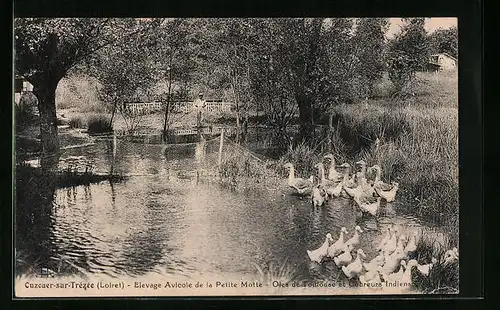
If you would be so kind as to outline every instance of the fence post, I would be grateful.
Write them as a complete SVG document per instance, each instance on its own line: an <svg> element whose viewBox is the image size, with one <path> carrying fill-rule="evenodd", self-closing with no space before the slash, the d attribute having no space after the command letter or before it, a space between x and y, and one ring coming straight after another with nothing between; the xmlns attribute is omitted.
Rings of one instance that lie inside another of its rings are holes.
<svg viewBox="0 0 500 310"><path fill-rule="evenodd" d="M330 113L329 116L329 120L328 137L328 146L329 152L332 152L332 147L333 141L332 143L333 127L333 113Z"/></svg>
<svg viewBox="0 0 500 310"><path fill-rule="evenodd" d="M218 162L218 166L220 170L220 167L222 159L223 142L224 138L224 129L221 129L220 140L219 147Z"/></svg>

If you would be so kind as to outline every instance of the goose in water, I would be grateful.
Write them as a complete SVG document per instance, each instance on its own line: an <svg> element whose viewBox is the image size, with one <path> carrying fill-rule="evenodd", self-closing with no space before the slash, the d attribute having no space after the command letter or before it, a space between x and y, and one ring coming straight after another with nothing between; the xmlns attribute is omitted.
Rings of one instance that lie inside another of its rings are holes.
<svg viewBox="0 0 500 310"><path fill-rule="evenodd" d="M328 194L334 190L335 186L334 182L330 180L326 179L325 175L324 166L322 163L318 163L313 167L317 169L318 169L319 183L324 189L326 193L327 194Z"/></svg>
<svg viewBox="0 0 500 310"><path fill-rule="evenodd" d="M356 178L357 182L355 186L351 186L353 182L348 182L344 189L349 196L354 199L359 199L373 196L373 187L367 183L366 176L366 163L362 160L355 163L361 166L361 171L354 174L355 178Z"/></svg>
<svg viewBox="0 0 500 310"><path fill-rule="evenodd" d="M378 165L374 165L369 169L377 171L376 172L376 174L373 186L375 193L379 196L383 198L388 202L393 202L395 199L396 194L399 188L399 183L397 182L391 182L391 184L384 183L381 179L381 177L382 171L380 166Z"/></svg>
<svg viewBox="0 0 500 310"><path fill-rule="evenodd" d="M330 233L327 233L325 237L325 241L324 242L318 249L310 251L311 250L307 250L307 254L311 261L315 262L320 263L327 254L327 252L329 245L329 241L334 242Z"/></svg>
<svg viewBox="0 0 500 310"><path fill-rule="evenodd" d="M352 260L352 257L351 252L353 248L350 246L344 244L343 251L343 253L336 257L334 257L334 263L335 263L337 267L345 266L349 264Z"/></svg>
<svg viewBox="0 0 500 310"><path fill-rule="evenodd" d="M362 212L367 213L373 216L377 216L380 205L381 199L380 197L354 197L354 199L357 204L361 210Z"/></svg>
<svg viewBox="0 0 500 310"><path fill-rule="evenodd" d="M345 247L344 238L344 234L348 233L347 229L343 226L340 231L339 237L337 241L330 246L327 251L327 255L329 258L333 258L342 252L342 251Z"/></svg>
<svg viewBox="0 0 500 310"><path fill-rule="evenodd" d="M427 276L429 275L430 271L437 262L437 259L433 257L431 260L431 263L423 265L417 264L417 269L422 275Z"/></svg>
<svg viewBox="0 0 500 310"><path fill-rule="evenodd" d="M344 274L345 274L347 278L351 279L360 275L363 270L363 264L361 260L361 257L365 258L366 256L362 249L358 249L357 252L357 256L355 260L353 262L346 266L342 266L342 270Z"/></svg>
<svg viewBox="0 0 500 310"><path fill-rule="evenodd" d="M392 224L388 227L386 235L384 237L380 242L378 246L377 245L376 250L382 250L387 242L391 239L392 235L392 228L393 224Z"/></svg>
<svg viewBox="0 0 500 310"><path fill-rule="evenodd" d="M379 252L381 253L378 255L369 262L364 264L364 268L368 271L376 270L379 266L383 266L385 262L385 256L383 252Z"/></svg>
<svg viewBox="0 0 500 310"><path fill-rule="evenodd" d="M335 168L335 159L333 154L328 154L323 157L326 159L330 159L330 166L327 178L335 182L340 182L343 177L342 173L339 173Z"/></svg>
<svg viewBox="0 0 500 310"><path fill-rule="evenodd" d="M346 188L352 189L356 188L357 184L356 178L356 174L352 172L353 168L352 167L349 163L342 163L341 167L346 169L346 173L345 171L344 176L345 177L342 186L341 197L346 198L351 198L351 196L347 193Z"/></svg>
<svg viewBox="0 0 500 310"><path fill-rule="evenodd" d="M379 271L382 275L384 279L384 281L389 282L394 282L398 280L403 277L404 271L404 267L406 266L406 262L403 260L398 263L400 267L399 268L397 272L389 272L382 267L383 268L378 268ZM396 269L395 267L394 270Z"/></svg>
<svg viewBox="0 0 500 310"><path fill-rule="evenodd" d="M338 183L335 187L327 189L327 192L330 196L335 197L340 197L342 193L344 185L347 183L348 179L348 174L344 174L343 179L342 181Z"/></svg>
<svg viewBox="0 0 500 310"><path fill-rule="evenodd" d="M398 272L387 275L383 275L384 279L388 279L385 281L394 282L399 281L400 283L411 284L412 282L411 272L412 274L412 268L418 265L417 261L415 260L410 260L407 264L404 260L400 262L401 266Z"/></svg>
<svg viewBox="0 0 500 310"><path fill-rule="evenodd" d="M385 256L385 262L383 266L382 267L383 273L387 274L391 273L397 268L401 261L404 256L402 251L399 250L395 250L393 254L389 255L388 255L386 251Z"/></svg>
<svg viewBox="0 0 500 310"><path fill-rule="evenodd" d="M361 167L360 172L358 172L358 184L360 187L362 194L362 196L366 197L370 197L373 196L374 190L373 186L370 185L367 180L366 177L367 164L363 159L355 163Z"/></svg>
<svg viewBox="0 0 500 310"><path fill-rule="evenodd" d="M381 250L381 251L385 252L389 255L393 253L396 250L397 246L397 237L395 233L392 233L390 238L383 246Z"/></svg>
<svg viewBox="0 0 500 310"><path fill-rule="evenodd" d="M417 248L417 244L415 235L412 235L409 239L409 240L404 249L404 252L406 256L412 256L415 252Z"/></svg>
<svg viewBox="0 0 500 310"><path fill-rule="evenodd" d="M313 207L320 207L324 205L327 195L325 190L323 186L320 183L312 188L311 199L311 200Z"/></svg>
<svg viewBox="0 0 500 310"><path fill-rule="evenodd" d="M289 170L288 185L296 190L298 194L305 194L309 192L311 192L313 185L311 178L307 179L297 178L295 176L295 170L293 164L289 163L288 163L283 166Z"/></svg>
<svg viewBox="0 0 500 310"><path fill-rule="evenodd" d="M359 234L363 232L360 226L356 226L355 229L353 236L347 241L344 243L347 245L349 245L353 247L353 248L359 245L360 241L360 237Z"/></svg>
<svg viewBox="0 0 500 310"><path fill-rule="evenodd" d="M443 257L443 261L444 265L446 265L454 262L459 260L458 251L458 250L455 246L453 249L449 250L446 251Z"/></svg>
<svg viewBox="0 0 500 310"><path fill-rule="evenodd" d="M367 271L363 274L359 275L359 279L362 284L369 284L376 283L380 283L382 282L379 271L376 269L371 270ZM369 286L367 287L377 288L381 288L381 286Z"/></svg>

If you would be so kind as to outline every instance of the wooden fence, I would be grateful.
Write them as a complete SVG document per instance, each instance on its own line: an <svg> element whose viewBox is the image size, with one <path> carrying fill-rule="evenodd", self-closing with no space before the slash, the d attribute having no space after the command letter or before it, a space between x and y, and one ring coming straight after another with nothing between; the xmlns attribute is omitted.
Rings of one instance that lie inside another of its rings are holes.
<svg viewBox="0 0 500 310"><path fill-rule="evenodd" d="M207 126L200 129L202 134L209 135L217 135L224 131L228 135L232 135L236 133L236 127L224 126ZM114 133L118 136L136 136L151 135L158 134L158 131L151 132L145 133L139 130L130 131L124 130L115 130ZM196 135L198 132L198 128L194 127L189 128L175 128L170 131L172 135L180 136L191 135Z"/></svg>
<svg viewBox="0 0 500 310"><path fill-rule="evenodd" d="M125 104L125 109L134 114L148 114L164 110L165 104L161 102L130 102ZM234 108L234 104L230 102L217 101L213 100L207 100L204 111L215 112L229 112ZM171 112L176 113L189 113L194 110L194 101L177 101L171 103Z"/></svg>

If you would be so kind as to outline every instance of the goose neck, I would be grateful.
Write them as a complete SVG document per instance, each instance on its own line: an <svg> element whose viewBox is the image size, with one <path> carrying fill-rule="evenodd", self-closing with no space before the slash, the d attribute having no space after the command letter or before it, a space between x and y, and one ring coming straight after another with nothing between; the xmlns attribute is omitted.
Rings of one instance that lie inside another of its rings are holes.
<svg viewBox="0 0 500 310"><path fill-rule="evenodd" d="M329 170L330 173L334 173L336 172L335 165L335 161L332 157L331 162L331 164Z"/></svg>
<svg viewBox="0 0 500 310"><path fill-rule="evenodd" d="M294 167L292 166L290 166L289 171L289 180L291 181L295 179Z"/></svg>
<svg viewBox="0 0 500 310"><path fill-rule="evenodd" d="M381 172L380 168L376 168L376 174L374 182L375 183L379 182L381 179Z"/></svg>
<svg viewBox="0 0 500 310"><path fill-rule="evenodd" d="M318 168L319 177L321 181L325 181L325 173L324 168L321 164Z"/></svg>

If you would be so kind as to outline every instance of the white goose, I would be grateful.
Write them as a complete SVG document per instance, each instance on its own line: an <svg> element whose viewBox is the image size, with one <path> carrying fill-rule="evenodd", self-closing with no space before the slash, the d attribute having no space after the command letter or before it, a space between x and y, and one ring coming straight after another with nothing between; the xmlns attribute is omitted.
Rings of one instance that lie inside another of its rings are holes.
<svg viewBox="0 0 500 310"><path fill-rule="evenodd" d="M412 268L418 265L417 261L415 260L410 260L407 264L404 260L399 264L401 264L401 268L400 268L399 272L387 275L387 280L392 282L399 281L400 283L411 284L412 282ZM386 276L384 276L384 279L386 279ZM404 272L403 270L404 267Z"/></svg>
<svg viewBox="0 0 500 310"><path fill-rule="evenodd" d="M393 224L392 224L388 226L387 231L387 232L375 249L379 251L382 250L386 243L391 239L392 235L392 228Z"/></svg>
<svg viewBox="0 0 500 310"><path fill-rule="evenodd" d="M346 191L350 190L354 190L357 186L356 178L356 174L352 172L353 168L352 167L349 163L345 163L340 166L347 169L344 175L345 176L347 176L347 180L343 183L343 189L341 193L341 196L345 198L349 198L353 197Z"/></svg>
<svg viewBox="0 0 500 310"><path fill-rule="evenodd" d="M284 168L288 168L289 170L288 185L296 190L298 194L303 194L307 193L312 190L313 184L311 178L307 179L297 178L295 178L295 170L293 165L294 164L288 163L284 165Z"/></svg>
<svg viewBox="0 0 500 310"><path fill-rule="evenodd" d="M404 267L406 267L406 262L403 260L399 262L400 267L398 271L396 272L388 272L382 268L383 269L379 269L384 279L384 281L389 282L394 282L402 278L402 277L404 273ZM396 269L395 267L394 271Z"/></svg>
<svg viewBox="0 0 500 310"><path fill-rule="evenodd" d="M350 246L344 245L343 251L345 251L343 253L336 257L334 257L334 263L335 263L337 267L344 266L348 265L352 260L352 254L351 256L352 247Z"/></svg>
<svg viewBox="0 0 500 310"><path fill-rule="evenodd" d="M428 276L430 271L437 262L437 259L433 257L431 260L431 263L423 265L418 264L416 267L417 267L417 269L422 275L427 276Z"/></svg>
<svg viewBox="0 0 500 310"><path fill-rule="evenodd" d="M342 227L340 231L340 234L338 240L329 247L327 251L327 256L331 258L333 258L336 256L341 253L344 248L344 234L347 234L348 232L346 228L344 227Z"/></svg>
<svg viewBox="0 0 500 310"><path fill-rule="evenodd" d="M385 262L385 256L383 252L380 253L380 254L375 257L369 262L364 264L364 268L368 271L372 271L377 269L379 266L383 266Z"/></svg>
<svg viewBox="0 0 500 310"><path fill-rule="evenodd" d="M314 166L318 171L319 183L324 189L325 195L325 199L328 199L328 197L335 187L335 185L333 181L329 180L325 177L324 165L322 163L318 163Z"/></svg>
<svg viewBox="0 0 500 310"><path fill-rule="evenodd" d="M393 253L396 250L397 246L397 237L395 231L391 236L389 240L385 243L381 250L381 251L385 252L389 255Z"/></svg>
<svg viewBox="0 0 500 310"><path fill-rule="evenodd" d="M326 198L327 195L325 190L323 186L320 183L312 188L311 196L311 200L313 207L320 207L324 205Z"/></svg>
<svg viewBox="0 0 500 310"><path fill-rule="evenodd" d="M374 190L373 186L371 186L368 182L366 178L366 169L367 171L366 165L367 165L365 161L363 160L359 160L361 161L356 162L356 164L361 166L360 172L358 174L358 184L360 187L362 197L369 197L373 196Z"/></svg>
<svg viewBox="0 0 500 310"><path fill-rule="evenodd" d="M442 259L445 266L446 265L452 263L459 260L458 251L458 249L454 247L453 249L449 250L446 251Z"/></svg>
<svg viewBox="0 0 500 310"><path fill-rule="evenodd" d="M361 260L361 257L365 258L366 256L362 249L358 249L357 252L357 256L355 260L353 262L346 266L342 266L342 270L344 274L345 274L347 278L351 279L355 277L360 275L363 270L363 264Z"/></svg>
<svg viewBox="0 0 500 310"><path fill-rule="evenodd" d="M330 241L334 242L330 233L327 233L325 239L324 243L317 249L312 251L308 250L307 249L307 253L311 261L315 262L320 263L327 254L327 252L329 245Z"/></svg>
<svg viewBox="0 0 500 310"><path fill-rule="evenodd" d="M367 213L373 216L377 216L380 205L381 199L380 197L360 197L356 196L355 195L354 200L357 204L361 210L362 212Z"/></svg>
<svg viewBox="0 0 500 310"><path fill-rule="evenodd" d="M379 165L375 165L370 168L370 169L375 170L376 174L373 187L375 191L376 194L383 198L388 202L393 202L395 199L396 194L399 188L399 183L397 182L391 182L391 184L384 183L381 179L381 168Z"/></svg>
<svg viewBox="0 0 500 310"><path fill-rule="evenodd" d="M380 283L382 282L379 271L375 269L367 271L363 274L359 275L359 279L362 284ZM380 287L374 286L367 286L370 287L374 288L378 288Z"/></svg>
<svg viewBox="0 0 500 310"><path fill-rule="evenodd" d="M405 271L403 275L399 280L401 281L399 282L405 283L412 284L412 269L418 265L418 263L416 260L412 259L413 260L408 261L405 266Z"/></svg>
<svg viewBox="0 0 500 310"><path fill-rule="evenodd" d="M389 255L385 252L385 262L383 266L382 267L382 274L389 274L393 272L398 266L401 263L399 262L403 259L401 257L402 251L395 251L393 254Z"/></svg>
<svg viewBox="0 0 500 310"><path fill-rule="evenodd" d="M335 168L335 159L333 154L328 154L323 157L330 160L330 166L327 178L335 182L339 182L342 178L342 174L338 172Z"/></svg>
<svg viewBox="0 0 500 310"><path fill-rule="evenodd" d="M353 247L353 248L360 244L360 238L359 234L363 232L360 226L356 226L355 229L353 236L347 241L344 243L347 245L349 245Z"/></svg>
<svg viewBox="0 0 500 310"><path fill-rule="evenodd" d="M404 249L404 252L406 256L411 256L415 252L417 248L417 244L415 235L412 235L409 239L409 240Z"/></svg>

